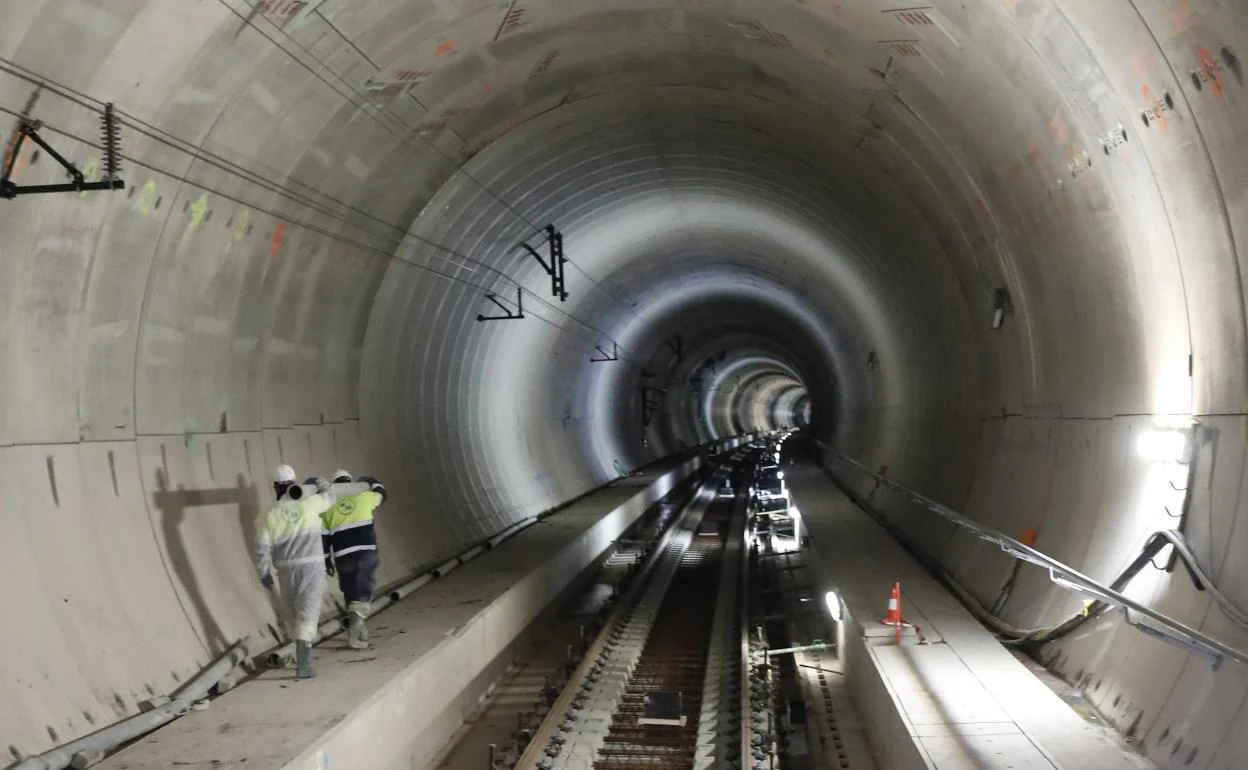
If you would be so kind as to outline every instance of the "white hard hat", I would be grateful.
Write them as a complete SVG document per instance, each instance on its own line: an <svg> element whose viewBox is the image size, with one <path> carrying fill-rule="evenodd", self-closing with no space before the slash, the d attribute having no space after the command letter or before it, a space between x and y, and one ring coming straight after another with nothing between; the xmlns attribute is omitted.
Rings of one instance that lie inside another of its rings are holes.
<svg viewBox="0 0 1248 770"><path fill-rule="evenodd" d="M343 469L339 469L334 471L331 479L336 483L343 479L347 482L351 482L353 480L353 476L347 471Z"/></svg>
<svg viewBox="0 0 1248 770"><path fill-rule="evenodd" d="M283 464L276 467L274 471L273 478L274 483L292 483L296 481L296 477L295 470L289 465Z"/></svg>

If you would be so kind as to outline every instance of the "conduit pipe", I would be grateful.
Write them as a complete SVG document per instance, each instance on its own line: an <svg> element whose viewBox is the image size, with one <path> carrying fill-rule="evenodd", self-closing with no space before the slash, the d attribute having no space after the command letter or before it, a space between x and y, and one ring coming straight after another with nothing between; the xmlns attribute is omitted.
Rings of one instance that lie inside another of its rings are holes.
<svg viewBox="0 0 1248 770"><path fill-rule="evenodd" d="M369 491L370 484L363 482L347 482L345 483L335 483L330 485L336 497L340 498L354 495ZM298 500L312 495L317 492L317 487L312 484L299 484L290 486L288 493L291 499Z"/></svg>
<svg viewBox="0 0 1248 770"><path fill-rule="evenodd" d="M194 703L205 698L214 687L250 657L251 637L246 637L232 645L224 655L176 692L168 702L40 755L26 758L9 770L63 770L70 767L80 770L96 764L119 746L153 731L186 713ZM372 604L373 613L379 612L517 534L538 521L540 517L530 516L471 546L434 569L421 572L378 597ZM274 649L265 656L270 665L278 665L293 656L295 646L292 642ZM341 631L344 626L340 617L334 617L318 626L319 639L323 640ZM371 485L364 482L332 484L337 495L345 496L367 491ZM292 489L315 493L314 485L296 485Z"/></svg>
<svg viewBox="0 0 1248 770"><path fill-rule="evenodd" d="M875 472L852 458L840 453L825 443L814 439L835 458L841 460L886 487L980 539L998 545L1006 555L1046 569L1055 585L1092 596L1104 603L1119 608L1128 624L1140 631L1184 650L1205 656L1215 670L1226 658L1248 667L1248 655L1151 608L1130 599L1111 587L1105 586L1061 562L1002 533L968 518L948 507ZM1141 622L1140 617L1147 618L1156 626ZM864 512L872 513L870 507L863 507ZM836 482L836 473L828 471ZM956 585L956 581L947 580L950 585ZM849 485L838 483L845 490Z"/></svg>
<svg viewBox="0 0 1248 770"><path fill-rule="evenodd" d="M97 763L115 748L162 726L187 713L195 702L202 700L216 683L249 658L250 637L246 637L236 643L221 657L178 690L167 703L116 723L97 732L83 737L41 755L30 757L15 765L11 770L61 770L71 766L79 770Z"/></svg>

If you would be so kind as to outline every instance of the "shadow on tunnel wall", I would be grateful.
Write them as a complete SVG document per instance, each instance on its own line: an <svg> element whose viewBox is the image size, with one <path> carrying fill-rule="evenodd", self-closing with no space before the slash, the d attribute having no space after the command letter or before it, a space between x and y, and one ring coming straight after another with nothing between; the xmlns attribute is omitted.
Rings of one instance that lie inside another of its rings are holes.
<svg viewBox="0 0 1248 770"><path fill-rule="evenodd" d="M203 631L205 644L212 654L222 653L238 639L230 639L217 620L217 614L209 605L200 582L205 577L197 575L191 560L192 546L188 543L184 525L194 516L229 516L228 506L235 509L243 536L240 546L250 554L254 547L259 510L257 504L258 497L256 485L248 482L241 472L236 477L235 486L227 488L188 489L181 484L171 491L164 469L156 469L156 491L152 494L153 503L158 512L172 570L184 590ZM266 593L275 617L283 618L283 611L273 592ZM197 510L210 507L222 509L213 511ZM270 626L270 630L277 639L277 631Z"/></svg>

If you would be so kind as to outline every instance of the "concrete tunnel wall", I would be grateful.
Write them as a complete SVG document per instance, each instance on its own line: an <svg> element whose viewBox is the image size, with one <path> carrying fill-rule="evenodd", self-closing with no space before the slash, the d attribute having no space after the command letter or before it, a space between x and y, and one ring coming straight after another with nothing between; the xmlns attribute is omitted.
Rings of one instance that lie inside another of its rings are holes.
<svg viewBox="0 0 1248 770"><path fill-rule="evenodd" d="M10 126L42 82L33 110L52 144L98 179L98 110L105 99L122 109L125 192L35 196L0 202L0 327L9 362L0 375L0 453L8 470L1 507L12 586L2 599L0 753L36 752L134 711L138 700L174 688L230 640L277 624L249 563L250 522L268 499L267 470L280 460L321 474L340 465L386 478L394 495L381 522L386 580L592 487L624 469L735 427L763 429L810 412L811 431L905 482L1010 533L1034 527L1040 548L1102 579L1115 575L1154 528L1172 526L1167 478L1133 451L1139 433L1169 414L1201 420L1186 528L1197 554L1228 596L1248 605L1241 495L1245 467L1245 318L1240 265L1248 210L1243 152L1248 9L1239 0L936 0L923 10L872 0L713 4L624 0L588 7L538 0L472 6L412 0L249 2L242 0L4 0L0 102ZM1110 621L1061 646L1056 664L1165 767L1225 768L1248 748L1245 671L1205 664ZM1179 574L1145 573L1130 591L1242 648L1248 639ZM909 524L989 604L1010 569L1003 557L914 517ZM1077 601L1027 568L1001 614L1016 625L1044 625L1077 610ZM542 269L516 247L551 221L566 235L568 302L554 300ZM20 184L61 181L56 165L27 147L15 160ZM525 320L476 323L491 291L507 303L523 290ZM1008 287L1014 309L998 330L990 326L995 289ZM657 389L656 413L646 427L642 384ZM589 358L619 345L620 361L590 364Z"/></svg>

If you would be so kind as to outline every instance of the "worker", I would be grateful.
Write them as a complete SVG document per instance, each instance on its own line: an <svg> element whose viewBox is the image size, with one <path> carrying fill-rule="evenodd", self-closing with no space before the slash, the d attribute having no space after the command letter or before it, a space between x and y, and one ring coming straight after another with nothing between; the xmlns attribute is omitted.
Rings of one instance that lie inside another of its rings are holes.
<svg viewBox="0 0 1248 770"><path fill-rule="evenodd" d="M275 469L273 484L277 504L262 515L257 526L257 559L262 586L271 590L274 582L272 573L276 571L281 597L294 621L294 636L296 644L296 677L302 679L315 677L311 657L311 646L316 635L325 585L323 569L322 516L336 501L331 485L325 479L315 479L316 493L304 496L302 487L296 490L296 474L291 466L283 464Z"/></svg>
<svg viewBox="0 0 1248 770"><path fill-rule="evenodd" d="M340 498L324 515L323 527L325 532L325 573L331 576L337 573L340 588L348 605L347 626L347 646L352 649L365 649L369 646L366 622L369 616L379 561L374 523L374 512L386 499L386 488L374 478L363 476L359 480L370 485L366 491ZM336 470L332 477L334 483L352 483L352 475L345 470Z"/></svg>

